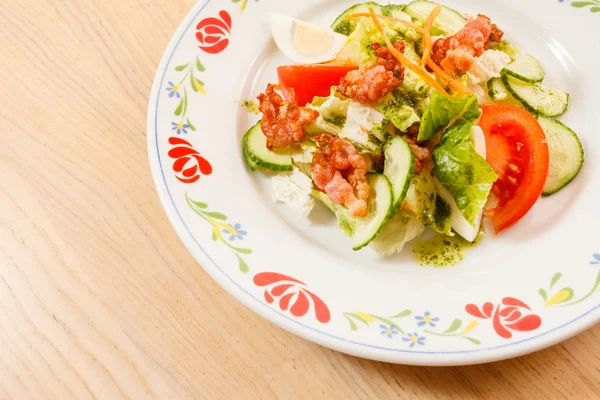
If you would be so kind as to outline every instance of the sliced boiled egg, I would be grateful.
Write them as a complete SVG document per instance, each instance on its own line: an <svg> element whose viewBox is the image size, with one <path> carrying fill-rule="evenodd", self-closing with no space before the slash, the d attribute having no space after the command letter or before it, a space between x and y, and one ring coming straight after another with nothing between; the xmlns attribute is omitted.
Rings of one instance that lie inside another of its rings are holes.
<svg viewBox="0 0 600 400"><path fill-rule="evenodd" d="M271 16L271 25L272 35L278 47L286 57L297 63L306 64L324 63L335 59L337 55L346 44L348 37L337 33L328 28L324 28L282 15L273 13Z"/></svg>
<svg viewBox="0 0 600 400"><path fill-rule="evenodd" d="M474 221L474 225L471 225L464 217L460 211L451 193L436 179L435 181L439 196L448 203L451 209L451 227L466 240L472 243L478 236L483 216L483 209L479 212ZM485 159L486 157L486 146L485 137L482 130L479 126L473 126L471 132L471 139L473 140L475 151Z"/></svg>

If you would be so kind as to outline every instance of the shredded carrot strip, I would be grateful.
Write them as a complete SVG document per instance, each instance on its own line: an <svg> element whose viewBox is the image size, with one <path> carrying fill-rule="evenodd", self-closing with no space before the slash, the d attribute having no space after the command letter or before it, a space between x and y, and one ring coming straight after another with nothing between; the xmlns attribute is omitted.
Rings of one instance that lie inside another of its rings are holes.
<svg viewBox="0 0 600 400"><path fill-rule="evenodd" d="M422 45L423 51L422 64L424 68L427 65L432 51L433 45L430 32L433 26L434 21L438 16L442 10L442 7L438 5L434 9L430 14L427 19L424 25L424 31L422 39Z"/></svg>
<svg viewBox="0 0 600 400"><path fill-rule="evenodd" d="M422 33L424 30L423 28L419 26L408 21L391 17L381 15L377 15L378 18L387 20L400 23L406 26L414 29ZM346 19L353 19L363 17L371 17L371 13L353 13L355 14L350 14L346 16Z"/></svg>
<svg viewBox="0 0 600 400"><path fill-rule="evenodd" d="M423 52L422 62L424 67L427 66L439 77L450 85L454 89L463 94L471 94L470 90L455 80L450 75L431 60L431 53L433 49L433 44L430 32L435 20L442 10L441 6L437 6L429 15L424 25L424 30L422 42Z"/></svg>
<svg viewBox="0 0 600 400"><path fill-rule="evenodd" d="M382 35L385 41L388 48L394 57L404 65L412 71L417 74L427 82L431 86L442 93L447 96L449 95L443 87L432 77L431 77L427 71L416 64L407 59L404 55L394 48L389 38L385 32L373 8L369 7L370 14L375 24Z"/></svg>
<svg viewBox="0 0 600 400"><path fill-rule="evenodd" d="M442 79L447 82L448 82L449 86L461 93L466 94L473 94L470 90L460 83L454 79L445 71L432 61L434 60L429 59L427 66L429 66L433 71L436 74Z"/></svg>

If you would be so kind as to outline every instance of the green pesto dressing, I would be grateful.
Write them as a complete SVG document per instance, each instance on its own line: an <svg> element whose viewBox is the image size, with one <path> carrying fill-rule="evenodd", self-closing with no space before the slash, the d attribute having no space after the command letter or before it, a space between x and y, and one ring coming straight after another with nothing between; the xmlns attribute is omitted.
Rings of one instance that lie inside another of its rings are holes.
<svg viewBox="0 0 600 400"><path fill-rule="evenodd" d="M322 118L329 123L338 127L343 128L346 122L347 118L345 115L333 113Z"/></svg>
<svg viewBox="0 0 600 400"><path fill-rule="evenodd" d="M335 27L334 31L343 35L348 36L355 30L356 26L356 24L348 20L343 20Z"/></svg>
<svg viewBox="0 0 600 400"><path fill-rule="evenodd" d="M417 242L413 249L413 252L422 266L441 268L454 266L464 260L464 255L465 251L479 244L484 235L481 230L474 243L469 242L458 235L452 237L444 235L438 234L431 239Z"/></svg>
<svg viewBox="0 0 600 400"><path fill-rule="evenodd" d="M247 111L252 113L259 114L259 106L258 102L249 100L246 100L242 102L241 106L247 110Z"/></svg>

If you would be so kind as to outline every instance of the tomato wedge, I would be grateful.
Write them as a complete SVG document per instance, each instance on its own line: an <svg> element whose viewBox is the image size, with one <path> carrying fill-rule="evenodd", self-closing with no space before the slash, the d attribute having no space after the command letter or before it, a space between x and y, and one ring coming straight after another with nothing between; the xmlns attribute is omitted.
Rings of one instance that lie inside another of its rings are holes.
<svg viewBox="0 0 600 400"><path fill-rule="evenodd" d="M325 97L329 96L331 86L336 86L347 73L357 68L356 66L348 65L329 65L325 64L321 65L313 64L315 65L304 65L282 66L278 67L278 75L280 87L285 98L290 101L290 89L294 90L296 103L301 107L311 102L315 96Z"/></svg>
<svg viewBox="0 0 600 400"><path fill-rule="evenodd" d="M533 115L521 108L511 105L484 105L482 115L479 124L485 135L488 162L496 172L499 178L494 184L492 190L498 200L498 205L493 209L486 211L485 215L491 219L496 233L500 233L518 222L533 206L541 194L548 174L549 162L549 154L545 133Z"/></svg>

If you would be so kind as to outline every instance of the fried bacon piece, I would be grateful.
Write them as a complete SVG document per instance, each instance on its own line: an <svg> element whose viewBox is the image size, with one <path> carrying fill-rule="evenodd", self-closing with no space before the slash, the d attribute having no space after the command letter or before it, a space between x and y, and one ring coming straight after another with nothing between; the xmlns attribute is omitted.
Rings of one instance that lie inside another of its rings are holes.
<svg viewBox="0 0 600 400"><path fill-rule="evenodd" d="M311 172L312 178L317 188L327 194L329 198L337 204L342 204L348 208L351 215L357 217L366 215L370 189L366 178L367 168L365 160L348 140L324 134L314 138L318 144L318 148L313 157Z"/></svg>
<svg viewBox="0 0 600 400"><path fill-rule="evenodd" d="M267 148L269 149L286 147L291 144L299 142L304 139L305 133L303 129L304 124L308 123L316 119L319 115L318 111L304 107L299 107L295 101L289 102L283 99L274 89L274 85L269 84L265 93L259 95L258 100L260 101L259 110L264 114L261 123L261 128L267 139ZM291 98L294 98L293 93L291 93Z"/></svg>
<svg viewBox="0 0 600 400"><path fill-rule="evenodd" d="M387 71L393 72L395 78L397 78L401 82L403 81L405 68L391 52L388 48L383 46L379 43L373 43L372 47L375 53L378 58L376 62L379 65L383 65ZM397 51L404 54L405 48L405 42L399 41L393 46Z"/></svg>
<svg viewBox="0 0 600 400"><path fill-rule="evenodd" d="M387 47L383 47L378 43L374 43L372 47L378 57L377 61L366 63L360 66L358 70L350 71L346 76L342 78L338 87L338 92L363 104L376 101L384 97L392 91L394 87L401 84L404 76L404 66L395 58ZM400 41L393 46L400 52L404 52L405 47L405 43Z"/></svg>
<svg viewBox="0 0 600 400"><path fill-rule="evenodd" d="M416 139L418 136L420 129L420 123L418 122L416 122L409 127L406 132L409 137L413 139Z"/></svg>
<svg viewBox="0 0 600 400"><path fill-rule="evenodd" d="M443 68L447 72L453 75L458 76L465 74L471 66L475 58L481 56L491 41L497 41L502 38L503 33L497 26L493 25L487 16L479 14L476 18L471 18L464 27L453 36L439 39L433 44L433 51L432 60Z"/></svg>
<svg viewBox="0 0 600 400"><path fill-rule="evenodd" d="M432 162L432 158L431 154L427 148L422 147L418 145L416 140L408 136L403 136L403 138L410 146L415 158L414 173L420 173L424 168L430 171L433 165Z"/></svg>
<svg viewBox="0 0 600 400"><path fill-rule="evenodd" d="M492 30L489 38L489 42L497 42L501 42L503 38L504 34L504 33L496 24L492 24ZM486 46L486 48L490 46L488 42L488 46Z"/></svg>

